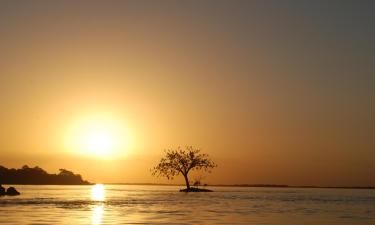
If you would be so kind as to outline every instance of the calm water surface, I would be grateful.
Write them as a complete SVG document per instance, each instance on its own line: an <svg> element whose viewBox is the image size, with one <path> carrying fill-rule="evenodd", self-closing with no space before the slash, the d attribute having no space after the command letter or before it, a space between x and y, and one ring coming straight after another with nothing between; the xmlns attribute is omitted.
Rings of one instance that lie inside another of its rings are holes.
<svg viewBox="0 0 375 225"><path fill-rule="evenodd" d="M105 224L250 224L259 225L263 224L278 225L320 225L362 225L375 224L375 190L312 189L300 189L211 187L216 192L208 193L181 193L177 191L180 187L159 186L115 185L95 186L15 186L23 195L12 197L0 197L0 224L15 224L19 225L28 224L90 224L94 225Z"/></svg>

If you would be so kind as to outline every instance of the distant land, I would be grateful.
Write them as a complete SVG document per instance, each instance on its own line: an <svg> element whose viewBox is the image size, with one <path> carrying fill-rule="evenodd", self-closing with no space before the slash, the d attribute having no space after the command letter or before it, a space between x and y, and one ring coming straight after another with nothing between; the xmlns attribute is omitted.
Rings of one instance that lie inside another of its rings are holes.
<svg viewBox="0 0 375 225"><path fill-rule="evenodd" d="M49 174L43 169L37 166L33 167L33 168L26 165L19 169L7 168L0 165L0 184L14 184L37 185L88 185L93 184L83 179L80 174L75 174L71 171L64 169L60 169L58 174ZM343 189L375 189L375 187L371 186L297 186L281 184L210 184L206 186L217 187L253 187L276 188L320 188ZM110 185L144 185L167 186L185 186L185 184L177 184L155 183L125 183L104 183Z"/></svg>
<svg viewBox="0 0 375 225"><path fill-rule="evenodd" d="M276 188L312 188L341 189L375 189L375 187L371 186L297 186L289 185L269 184L212 184L206 186L217 187L255 187ZM185 186L185 184L176 184L156 183L106 183L104 184L113 185L136 185L165 186ZM199 185L202 186L204 185Z"/></svg>
<svg viewBox="0 0 375 225"><path fill-rule="evenodd" d="M77 174L65 169L60 169L58 174L50 174L41 168L37 166L33 168L29 167L26 165L19 169L9 169L0 165L0 184L19 184L42 185L87 185L91 184L91 183L82 179L81 175Z"/></svg>

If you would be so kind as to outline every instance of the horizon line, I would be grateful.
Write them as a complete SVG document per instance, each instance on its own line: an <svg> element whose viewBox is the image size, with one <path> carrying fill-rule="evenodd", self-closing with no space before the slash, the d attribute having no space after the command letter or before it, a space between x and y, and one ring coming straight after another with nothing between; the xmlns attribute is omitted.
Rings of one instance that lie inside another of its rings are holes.
<svg viewBox="0 0 375 225"><path fill-rule="evenodd" d="M317 188L336 189L375 189L375 186L330 186L308 185L292 185L272 184L210 184L205 186L217 187L259 187L280 188ZM135 185L166 186L185 186L185 184L177 184L157 183L151 183L123 182L106 182L102 183L98 182L94 182L93 184L115 185ZM204 186L206 185L198 185L200 186Z"/></svg>

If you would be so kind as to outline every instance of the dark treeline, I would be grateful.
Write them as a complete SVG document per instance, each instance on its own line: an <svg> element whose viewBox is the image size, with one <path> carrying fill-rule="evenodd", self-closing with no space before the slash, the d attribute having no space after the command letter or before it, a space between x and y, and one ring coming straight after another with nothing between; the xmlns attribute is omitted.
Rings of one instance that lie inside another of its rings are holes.
<svg viewBox="0 0 375 225"><path fill-rule="evenodd" d="M81 175L77 174L65 169L60 169L58 174L50 174L41 168L37 166L33 168L29 167L26 165L19 169L10 169L0 166L0 184L29 184L40 185L38 184L47 185L86 185L91 183L82 179Z"/></svg>

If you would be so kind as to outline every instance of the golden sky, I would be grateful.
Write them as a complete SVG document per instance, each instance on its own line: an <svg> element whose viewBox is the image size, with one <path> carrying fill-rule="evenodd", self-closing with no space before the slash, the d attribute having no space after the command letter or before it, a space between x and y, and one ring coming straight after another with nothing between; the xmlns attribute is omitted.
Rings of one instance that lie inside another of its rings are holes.
<svg viewBox="0 0 375 225"><path fill-rule="evenodd" d="M92 182L167 182L151 176L150 170L157 162L166 148L189 145L200 147L220 166L204 180L215 184L262 183L302 185L374 185L375 164L374 49L374 4L336 1L321 4L305 1L191 1L187 2L169 1L93 1L87 2L63 1L0 1L0 165L9 167L38 166L55 173L60 167L73 170Z"/></svg>

